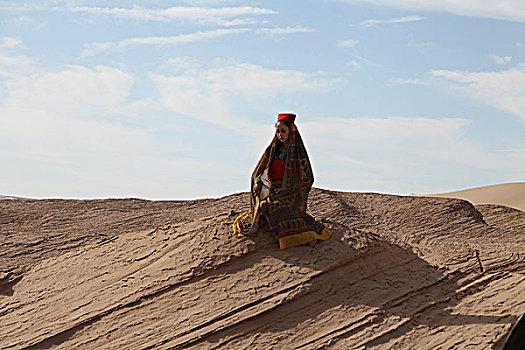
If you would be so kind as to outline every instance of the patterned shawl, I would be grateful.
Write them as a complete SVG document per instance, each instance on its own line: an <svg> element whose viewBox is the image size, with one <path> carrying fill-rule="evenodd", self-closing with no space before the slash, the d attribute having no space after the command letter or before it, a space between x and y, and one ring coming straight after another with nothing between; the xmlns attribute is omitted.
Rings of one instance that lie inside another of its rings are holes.
<svg viewBox="0 0 525 350"><path fill-rule="evenodd" d="M280 193L272 193L269 200L278 202L282 205L291 207L298 216L304 217L306 213L308 195L314 180L313 174L309 159L300 134L295 124L292 123L289 133L288 146L285 158L285 167L282 185ZM275 135L271 144L267 147L257 165L251 177L251 189L253 189L254 184L260 180L265 170L269 167L277 152L279 141ZM252 192L251 199L252 224L257 216L257 208L255 208L256 198Z"/></svg>

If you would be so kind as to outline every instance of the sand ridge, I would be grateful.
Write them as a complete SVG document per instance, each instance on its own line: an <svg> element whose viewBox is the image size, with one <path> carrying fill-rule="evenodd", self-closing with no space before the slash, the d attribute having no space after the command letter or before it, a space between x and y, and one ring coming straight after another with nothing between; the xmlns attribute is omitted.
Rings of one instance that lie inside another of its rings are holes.
<svg viewBox="0 0 525 350"><path fill-rule="evenodd" d="M437 194L427 195L429 196L461 199L466 200L474 204L490 204L503 205L523 211L525 211L525 182L518 182L514 183L509 183L486 186L479 187L463 190Z"/></svg>
<svg viewBox="0 0 525 350"><path fill-rule="evenodd" d="M246 192L217 199L189 201L98 200L88 201L41 200L37 201L0 201L0 348L113 349L247 349L349 349L426 349L499 348L512 323L525 311L525 258L525 213L508 207L493 205L476 205L460 199L394 196L378 194L338 192L314 189L309 200L310 212L333 231L333 237L313 248L302 246L280 251L270 232L260 232L257 236L240 239L232 237L231 223L250 201Z"/></svg>

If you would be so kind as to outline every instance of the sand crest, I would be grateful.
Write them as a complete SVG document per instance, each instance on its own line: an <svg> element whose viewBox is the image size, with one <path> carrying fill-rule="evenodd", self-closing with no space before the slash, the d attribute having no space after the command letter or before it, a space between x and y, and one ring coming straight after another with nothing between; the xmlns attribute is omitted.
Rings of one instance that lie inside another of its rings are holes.
<svg viewBox="0 0 525 350"><path fill-rule="evenodd" d="M525 182L519 182L517 183L511 183L492 185L457 191L430 195L428 196L440 197L464 199L474 204L494 204L501 205L525 211Z"/></svg>

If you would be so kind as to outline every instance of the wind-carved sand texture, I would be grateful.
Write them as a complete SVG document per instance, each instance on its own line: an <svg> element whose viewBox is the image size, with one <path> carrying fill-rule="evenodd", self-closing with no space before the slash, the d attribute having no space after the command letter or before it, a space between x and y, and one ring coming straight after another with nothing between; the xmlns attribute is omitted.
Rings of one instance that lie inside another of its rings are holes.
<svg viewBox="0 0 525 350"><path fill-rule="evenodd" d="M347 349L500 349L511 326L525 310L525 212L495 204L474 206L465 200L338 192L313 189L309 203L311 213L333 231L333 237L315 247L301 246L281 251L269 232L260 232L257 236L239 239L232 236L231 223L249 203L248 194L242 193L216 199L185 201L103 200L0 200L0 349L7 349Z"/></svg>

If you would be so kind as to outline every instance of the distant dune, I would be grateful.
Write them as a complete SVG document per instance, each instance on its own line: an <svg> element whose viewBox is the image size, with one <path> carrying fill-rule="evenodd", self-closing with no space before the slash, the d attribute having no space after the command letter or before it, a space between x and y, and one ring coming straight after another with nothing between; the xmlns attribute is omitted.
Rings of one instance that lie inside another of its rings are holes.
<svg viewBox="0 0 525 350"><path fill-rule="evenodd" d="M27 199L27 198L11 196L0 195L0 200L22 200Z"/></svg>
<svg viewBox="0 0 525 350"><path fill-rule="evenodd" d="M186 201L149 201L136 199L0 201L0 349L379 349L501 349L511 327L525 310L525 212L500 205L475 205L460 199L341 192L313 189L309 201L309 211L333 231L333 236L311 248L305 245L280 251L272 233L265 230L252 237L234 238L231 228L234 218L249 206L249 194L241 193L221 198Z"/></svg>
<svg viewBox="0 0 525 350"><path fill-rule="evenodd" d="M431 194L426 196L463 199L468 201L475 205L480 204L492 204L501 205L525 211L525 182L520 182L516 183L510 183L486 186L463 190L437 194Z"/></svg>

